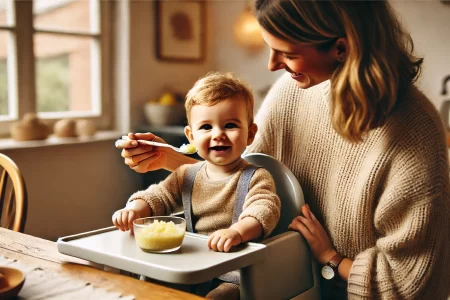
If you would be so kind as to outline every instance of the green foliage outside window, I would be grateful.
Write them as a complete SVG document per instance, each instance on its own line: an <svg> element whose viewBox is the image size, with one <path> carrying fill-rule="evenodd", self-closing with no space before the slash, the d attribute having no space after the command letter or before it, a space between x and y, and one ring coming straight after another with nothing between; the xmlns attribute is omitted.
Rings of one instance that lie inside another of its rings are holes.
<svg viewBox="0 0 450 300"><path fill-rule="evenodd" d="M69 111L69 66L68 55L54 57L40 58L37 61L36 69L37 91L37 100L38 112L52 112ZM0 60L0 115L8 115L8 95L7 64L5 59Z"/></svg>
<svg viewBox="0 0 450 300"><path fill-rule="evenodd" d="M0 59L0 115L7 115L8 113L8 89L7 84L8 86L7 75L7 65L6 60L2 59L1 61Z"/></svg>
<svg viewBox="0 0 450 300"><path fill-rule="evenodd" d="M70 84L69 79L69 62L68 55L62 55L62 56L38 58L36 62L36 68L37 102L38 112L55 112L68 111L70 98L69 91Z"/></svg>

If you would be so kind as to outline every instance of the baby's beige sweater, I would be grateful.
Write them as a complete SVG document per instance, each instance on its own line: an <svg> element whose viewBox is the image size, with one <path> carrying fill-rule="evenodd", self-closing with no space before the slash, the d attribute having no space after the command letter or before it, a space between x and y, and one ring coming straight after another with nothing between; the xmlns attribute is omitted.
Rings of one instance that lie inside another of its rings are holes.
<svg viewBox="0 0 450 300"><path fill-rule="evenodd" d="M352 144L342 139L333 129L330 122L330 80L306 90L298 88L287 73L278 80L263 103L256 118L259 129L256 139L246 152L262 152L273 156L283 162L295 174L302 186L306 201L328 232L333 245L338 252L354 260L347 285L349 299L447 299L450 283L450 243L449 174L447 150L443 126L435 109L426 97L415 88L411 89L408 97L399 103L385 125L370 132L361 144Z"/></svg>
<svg viewBox="0 0 450 300"><path fill-rule="evenodd" d="M229 228L232 224L233 209L236 196L237 184L243 169L249 163L243 160L236 172L223 180L217 181L210 180L207 176L204 164L196 175L192 192L192 215L196 218L195 229L197 233L208 235L220 229ZM269 235L275 227L280 217L280 201L277 195L274 182L269 172L262 168L258 168L252 177L239 220L248 216L256 218L261 224L264 230L264 236ZM168 215L182 208L182 189L185 172L190 165L183 165L172 173L164 180L158 184L151 185L148 189L134 193L128 201L139 199L146 201L149 205L153 215Z"/></svg>

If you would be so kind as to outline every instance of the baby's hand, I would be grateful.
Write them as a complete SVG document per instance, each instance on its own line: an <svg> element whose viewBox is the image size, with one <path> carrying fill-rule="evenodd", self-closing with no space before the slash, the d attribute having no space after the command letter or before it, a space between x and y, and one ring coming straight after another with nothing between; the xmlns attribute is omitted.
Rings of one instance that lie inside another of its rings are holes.
<svg viewBox="0 0 450 300"><path fill-rule="evenodd" d="M133 221L141 217L139 213L136 211L132 209L127 208L123 208L115 212L112 217L112 221L115 226L122 231L126 231L130 230L130 234L132 235L134 234L133 229Z"/></svg>
<svg viewBox="0 0 450 300"><path fill-rule="evenodd" d="M240 234L237 230L229 228L230 229L225 229L219 230L210 235L208 239L208 247L213 250L223 252L228 252L232 246L238 245L242 242L242 238Z"/></svg>

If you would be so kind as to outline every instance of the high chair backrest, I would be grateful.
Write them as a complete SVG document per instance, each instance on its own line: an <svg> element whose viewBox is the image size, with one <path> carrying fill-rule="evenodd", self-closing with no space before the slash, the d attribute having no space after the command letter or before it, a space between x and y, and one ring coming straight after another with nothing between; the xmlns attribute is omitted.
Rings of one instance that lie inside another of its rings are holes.
<svg viewBox="0 0 450 300"><path fill-rule="evenodd" d="M316 265L307 243L298 232L288 231L288 226L294 218L301 214L301 208L305 203L302 189L295 175L282 163L271 156L259 153L253 153L242 156L247 161L265 168L270 172L275 182L277 193L280 198L281 204L280 220L270 237L261 243L266 245L268 254L265 260L245 268L241 269L241 299L248 300L283 300L287 299L304 300L320 299L319 286L319 279Z"/></svg>
<svg viewBox="0 0 450 300"><path fill-rule="evenodd" d="M14 230L14 231L23 232L25 226L27 211L27 193L25 183L17 165L7 156L1 153L0 154L0 226L6 228Z"/></svg>
<svg viewBox="0 0 450 300"><path fill-rule="evenodd" d="M277 194L282 202L281 209L280 219L276 227L270 236L274 236L287 231L289 225L295 217L301 215L301 208L305 203L302 189L294 174L282 163L273 157L262 153L253 153L244 155L244 159L249 162L267 169L272 176L275 182Z"/></svg>

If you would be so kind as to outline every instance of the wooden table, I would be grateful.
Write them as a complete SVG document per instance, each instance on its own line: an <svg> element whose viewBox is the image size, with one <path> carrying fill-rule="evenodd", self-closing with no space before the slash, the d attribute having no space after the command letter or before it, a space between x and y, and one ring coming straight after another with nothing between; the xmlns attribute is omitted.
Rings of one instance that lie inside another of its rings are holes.
<svg viewBox="0 0 450 300"><path fill-rule="evenodd" d="M108 290L119 292L124 295L134 295L136 300L143 299L181 299L194 300L203 299L198 296L152 283L135 279L134 278L97 269L98 265L84 260L69 256L64 255L58 252L56 243L51 241L1 228L0 229L0 254L11 259L16 259L24 265L39 266L45 270L56 272L62 276L76 280L89 282L93 285Z"/></svg>

